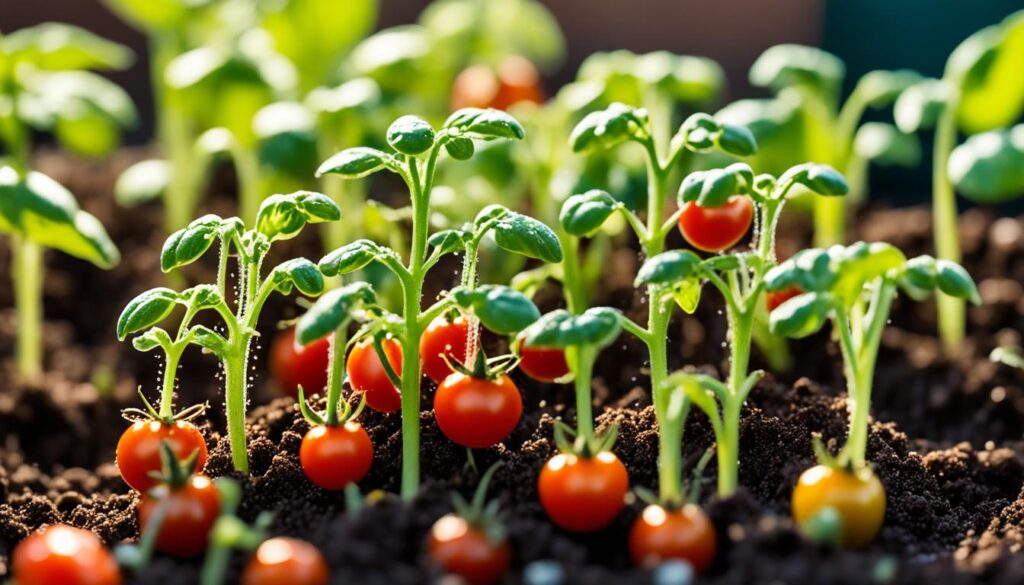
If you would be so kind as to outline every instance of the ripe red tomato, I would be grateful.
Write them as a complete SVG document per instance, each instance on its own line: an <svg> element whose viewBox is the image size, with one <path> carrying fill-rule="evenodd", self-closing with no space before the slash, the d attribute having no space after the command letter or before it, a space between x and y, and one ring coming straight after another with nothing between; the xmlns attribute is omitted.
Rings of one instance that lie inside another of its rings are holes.
<svg viewBox="0 0 1024 585"><path fill-rule="evenodd" d="M157 550L179 558L193 558L206 552L209 533L220 512L220 500L219 493L208 477L201 475L194 475L182 486L174 487L163 484L155 487L142 497L138 510L140 526L143 532L159 506L164 505L164 516L157 535L155 546Z"/></svg>
<svg viewBox="0 0 1024 585"><path fill-rule="evenodd" d="M841 541L844 547L860 548L869 544L879 532L884 521L886 506L886 495L884 487L869 467L852 472L819 464L802 473L792 495L792 515L798 525L802 525L820 512L824 507L831 507L837 512L841 520Z"/></svg>
<svg viewBox="0 0 1024 585"><path fill-rule="evenodd" d="M167 441L177 458L184 459L191 455L193 451L198 451L196 470L203 470L207 457L207 446L200 432L192 423L184 421L168 424L158 421L151 420L136 422L124 432L119 440L116 452L116 462L124 480L129 486L143 494L158 482L148 475L152 472L160 472L162 467L160 452L162 442Z"/></svg>
<svg viewBox="0 0 1024 585"><path fill-rule="evenodd" d="M373 462L373 445L365 429L357 422L350 422L337 426L318 425L310 429L303 438L300 449L300 462L306 477L315 484L327 490L343 490L349 483L358 482L367 474Z"/></svg>
<svg viewBox="0 0 1024 585"><path fill-rule="evenodd" d="M685 239L695 248L708 252L719 252L732 247L746 234L752 222L753 214L753 204L748 197L736 195L730 197L724 206L713 208L700 207L694 202L685 203L678 221L680 230Z"/></svg>
<svg viewBox="0 0 1024 585"><path fill-rule="evenodd" d="M496 72L488 65L474 65L462 71L454 81L452 91L452 106L454 110L467 107L505 109L519 102L543 103L544 94L540 81L540 75L532 62L520 56L513 55L508 57L501 63Z"/></svg>
<svg viewBox="0 0 1024 585"><path fill-rule="evenodd" d="M259 547L244 569L241 580L241 585L327 585L329 578L329 570L326 562L319 550L310 543L298 539L283 537L276 537L264 541Z"/></svg>
<svg viewBox="0 0 1024 585"><path fill-rule="evenodd" d="M653 567L666 560L673 559L684 560L690 563L697 573L705 571L713 562L716 550L716 539L714 526L703 511L696 505L689 504L678 510L670 510L658 505L649 505L636 520L631 530L629 540L629 550L634 563L640 567Z"/></svg>
<svg viewBox="0 0 1024 585"><path fill-rule="evenodd" d="M453 514L449 514L439 519L432 527L428 540L429 553L434 562L448 573L457 575L470 585L488 585L496 582L509 571L511 557L511 552L507 541L495 542L483 531L468 524L465 519Z"/></svg>
<svg viewBox="0 0 1024 585"><path fill-rule="evenodd" d="M14 549L11 559L13 577L18 585L120 585L122 581L118 566L113 554L105 548L97 536L92 532L62 524L53 524L27 537Z"/></svg>
<svg viewBox="0 0 1024 585"><path fill-rule="evenodd" d="M280 331L273 341L270 356L270 370L277 387L284 393L294 397L298 397L298 388L301 384L306 396L323 393L327 383L327 370L329 361L330 345L329 336L303 346L297 346L295 339L295 327Z"/></svg>
<svg viewBox="0 0 1024 585"><path fill-rule="evenodd" d="M394 412L401 407L401 394L388 376L371 340L367 339L355 345L350 352L347 361L346 368L351 388L365 393L367 407L382 412ZM382 347L395 374L401 376L402 349L397 341L391 338L382 340Z"/></svg>
<svg viewBox="0 0 1024 585"><path fill-rule="evenodd" d="M520 348L520 357L519 368L532 379L544 382L552 382L565 376L570 372L563 349L559 348L529 347L522 344Z"/></svg>
<svg viewBox="0 0 1024 585"><path fill-rule="evenodd" d="M773 311L779 306L790 299L800 295L804 292L800 287L794 285L778 291L771 291L766 293L766 299L767 309L769 312Z"/></svg>
<svg viewBox="0 0 1024 585"><path fill-rule="evenodd" d="M467 319L460 315L450 322L444 315L433 320L424 331L420 341L420 356L425 374L436 383L441 384L453 371L441 356L465 362L466 358L469 330L469 324Z"/></svg>
<svg viewBox="0 0 1024 585"><path fill-rule="evenodd" d="M624 501L629 485L629 478L625 466L613 453L606 451L588 459L571 454L560 453L549 460L541 471L538 483L539 500L550 519L561 528L575 532L592 532L608 526L624 507Z"/></svg>
<svg viewBox="0 0 1024 585"><path fill-rule="evenodd" d="M507 375L503 374L492 380L481 379L455 372L446 378L438 388L434 400L434 412L437 423L443 433L456 444L472 448L486 448L497 444L506 439L516 427L522 413L522 400L517 387Z"/></svg>

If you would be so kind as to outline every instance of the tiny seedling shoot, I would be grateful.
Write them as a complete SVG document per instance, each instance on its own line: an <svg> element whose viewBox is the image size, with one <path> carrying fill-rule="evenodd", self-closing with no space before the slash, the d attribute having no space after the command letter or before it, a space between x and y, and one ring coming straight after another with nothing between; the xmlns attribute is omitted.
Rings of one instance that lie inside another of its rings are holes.
<svg viewBox="0 0 1024 585"><path fill-rule="evenodd" d="M826 515L838 516L839 543L848 547L863 547L875 538L884 518L885 504L884 489L867 462L868 427L872 384L877 355L893 299L900 288L912 299L923 299L936 290L953 297L980 303L975 283L962 267L950 261L921 256L908 260L900 250L888 244L860 242L851 246L804 250L771 270L765 277L765 285L768 291L779 291L795 286L805 292L784 302L770 314L770 327L774 333L788 337L805 337L818 331L830 318L841 349L847 382L850 420L846 443L836 456L831 456L817 438L814 445L820 464L804 472L793 495L793 515L798 524L804 525L827 509Z"/></svg>
<svg viewBox="0 0 1024 585"><path fill-rule="evenodd" d="M132 62L131 50L73 26L57 23L46 23L16 31L0 38L0 105L0 143L6 152L0 159L0 232L12 236L12 276L18 325L16 350L18 374L24 378L38 375L42 371L43 283L43 250L49 247L86 260L106 270L119 264L119 252L98 220L80 208L73 194L49 177L32 169L32 131L52 132L62 146L71 151L90 157L104 156L117 148L119 130L134 123L137 115L129 97L120 87L88 69L122 69Z"/></svg>
<svg viewBox="0 0 1024 585"><path fill-rule="evenodd" d="M192 328L188 341L203 348L218 357L223 364L227 428L235 470L248 472L245 418L248 388L248 367L250 350L261 310L272 293L288 294L294 290L309 296L318 296L324 291L324 279L316 265L304 258L287 260L263 275L262 264L273 242L295 237L306 224L337 220L341 212L334 202L320 193L297 192L287 195L274 195L266 199L260 207L254 228L248 230L238 217L223 219L215 215L205 215L168 237L161 254L161 269L166 272L191 264L203 256L217 240L220 248L215 284L201 284L180 292L165 288L150 289L133 299L123 312L118 324L118 338L153 326L166 318L177 304L185 304L191 311L212 310L222 319L225 335L204 327ZM237 283L229 287L229 257L237 255ZM234 294L234 311L228 304Z"/></svg>
<svg viewBox="0 0 1024 585"><path fill-rule="evenodd" d="M595 434L592 410L592 372L598 353L618 338L624 317L615 309L596 306L576 316L561 308L543 316L520 334L517 343L539 348L558 348L565 351L575 378L576 408L576 427L575 432L559 420L555 427L555 440L560 452L545 464L538 481L538 494L543 507L552 521L564 529L576 532L592 532L608 526L623 508L625 496L629 486L629 478L624 465L610 450L618 433L615 427L603 434Z"/></svg>
<svg viewBox="0 0 1024 585"><path fill-rule="evenodd" d="M475 287L476 247L489 231L501 249L549 262L559 262L563 255L556 235L540 222L500 206L484 208L471 227L429 234L430 204L437 164L443 153L458 161L471 158L475 150L474 140L517 140L523 138L523 129L515 119L502 111L467 108L453 113L438 131L417 116L404 116L394 121L386 133L391 152L365 147L346 148L323 163L317 175L334 174L355 180L384 169L400 175L408 187L411 201L412 233L410 252L405 262L395 251L368 240L355 241L328 254L318 263L324 275L331 277L354 272L376 261L395 275L402 288L401 315L385 313L356 336L365 340L355 346L348 359L350 378L355 389L361 390L352 375L357 350L370 356L375 352L388 382L399 388L403 439L401 493L404 498L413 498L419 487L420 391L423 358L420 354L421 337L433 321L458 306L471 311L484 326L501 335L520 331L539 315L530 299L505 287ZM444 255L459 252L467 255L462 286L425 309L421 307L424 278Z"/></svg>
<svg viewBox="0 0 1024 585"><path fill-rule="evenodd" d="M652 257L643 265L636 279L636 286L647 285L652 299L661 306L676 302L690 312L699 301L701 288L705 282L711 283L724 297L729 326L730 358L729 374L725 384L708 376L698 376L700 391L687 384L687 397L710 417L715 434L718 453L718 491L721 496L733 495L738 484L739 422L742 405L764 372L748 372L755 323L759 314L764 317L765 275L776 263L774 245L776 225L788 196L797 185L823 196L841 196L849 189L843 176L829 166L807 163L791 168L778 179L766 174L756 176L746 163L735 163L725 168L692 173L684 180L679 193L679 203L685 217L699 211L685 226L684 234L703 249L720 250L730 247L747 231L753 206L757 208L759 229L751 251L712 256L705 260L690 250L673 250ZM677 469L680 428L668 433L671 444L662 444L662 497L676 498L679 470ZM721 212L729 207L748 209L745 220L734 226L720 222ZM662 423L663 434L673 426Z"/></svg>

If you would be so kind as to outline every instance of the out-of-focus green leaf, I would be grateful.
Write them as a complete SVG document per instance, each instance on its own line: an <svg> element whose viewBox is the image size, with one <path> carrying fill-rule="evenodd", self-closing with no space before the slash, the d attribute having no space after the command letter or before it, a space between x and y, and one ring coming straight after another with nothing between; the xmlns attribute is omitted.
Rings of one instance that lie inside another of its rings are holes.
<svg viewBox="0 0 1024 585"><path fill-rule="evenodd" d="M127 168L118 178L114 187L115 198L120 205L127 206L137 205L157 199L166 191L171 179L171 170L170 165L166 160L156 159L150 159L138 162Z"/></svg>
<svg viewBox="0 0 1024 585"><path fill-rule="evenodd" d="M919 142L914 135L901 132L893 125L879 122L869 122L864 124L858 129L854 142L854 150L859 157L883 165L913 166L919 162L921 155Z"/></svg>
<svg viewBox="0 0 1024 585"><path fill-rule="evenodd" d="M948 161L948 175L959 192L973 201L986 204L993 204L1015 199L1024 195L1024 123L1010 129L983 133L971 137L954 149Z"/></svg>
<svg viewBox="0 0 1024 585"><path fill-rule="evenodd" d="M799 85L811 88L815 93L825 96L837 96L845 74L845 66L839 58L818 48L792 44L783 44L771 47L759 56L750 69L749 78L753 85L778 91L785 87Z"/></svg>
<svg viewBox="0 0 1024 585"><path fill-rule="evenodd" d="M116 14L136 27L146 30L163 30L176 28L180 26L189 18L196 18L198 10L215 2L215 0L104 0L105 4Z"/></svg>
<svg viewBox="0 0 1024 585"><path fill-rule="evenodd" d="M317 177L327 174L337 174L349 179L361 178L376 172L393 164L393 157L385 152L370 147L356 147L346 149L334 155L322 163L315 173Z"/></svg>
<svg viewBox="0 0 1024 585"><path fill-rule="evenodd" d="M771 312L769 326L772 333L782 337L799 338L806 337L818 331L828 319L833 307L831 296L827 293L804 293L784 302Z"/></svg>
<svg viewBox="0 0 1024 585"><path fill-rule="evenodd" d="M950 98L952 91L947 81L928 79L911 86L901 93L895 102L893 115L897 126L904 133L913 133L919 130L934 127L940 113Z"/></svg>
<svg viewBox="0 0 1024 585"><path fill-rule="evenodd" d="M273 269L271 277L277 290L285 294L290 293L293 287L303 294L310 296L316 296L322 293L325 285L323 276L316 264L304 258L297 258L286 261Z"/></svg>
<svg viewBox="0 0 1024 585"><path fill-rule="evenodd" d="M573 151L582 153L604 148L607 149L638 136L646 122L646 112L620 103L614 103L604 110L590 113L581 120L572 131L570 141Z"/></svg>
<svg viewBox="0 0 1024 585"><path fill-rule="evenodd" d="M999 24L982 30L969 37L951 54L946 67L946 76L960 87L959 107L957 113L960 126L969 134L987 131L1005 127L1018 121L1024 111L1024 83L1019 72L1024 71L1024 9L1009 16Z"/></svg>
<svg viewBox="0 0 1024 585"><path fill-rule="evenodd" d="M2 38L0 46L7 55L15 61L27 62L41 69L54 70L114 69L123 69L132 64L135 55L129 48L98 36L82 28L64 23L54 22L47 22L30 27L19 29Z"/></svg>
<svg viewBox="0 0 1024 585"><path fill-rule="evenodd" d="M645 284L654 285L664 285L678 283L698 275L701 265L701 258L689 250L673 250L656 255L644 263L639 271L635 281L635 287Z"/></svg>

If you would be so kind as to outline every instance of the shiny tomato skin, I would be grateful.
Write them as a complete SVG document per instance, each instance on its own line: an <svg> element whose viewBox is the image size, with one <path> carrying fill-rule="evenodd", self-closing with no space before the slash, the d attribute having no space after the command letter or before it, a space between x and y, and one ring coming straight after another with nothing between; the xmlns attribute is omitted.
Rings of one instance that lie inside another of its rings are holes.
<svg viewBox="0 0 1024 585"><path fill-rule="evenodd" d="M330 350L330 338L326 337L315 341L305 346L297 346L295 340L295 327L279 331L272 344L270 356L270 371L278 389L283 393L294 397L298 397L298 386L302 387L305 395L323 394L327 384L327 372Z"/></svg>
<svg viewBox="0 0 1024 585"><path fill-rule="evenodd" d="M342 490L349 484L362 480L370 469L373 461L373 445L365 429L357 422L350 422L336 426L319 425L312 428L305 434L300 447L300 462L306 477L321 488L329 490Z"/></svg>
<svg viewBox="0 0 1024 585"><path fill-rule="evenodd" d="M275 537L263 542L248 562L242 574L241 585L327 585L330 576L328 566L323 556L317 548L308 542L288 537Z"/></svg>
<svg viewBox="0 0 1024 585"><path fill-rule="evenodd" d="M452 106L453 110L469 107L507 110L510 106L522 102L539 104L543 102L544 96L539 74L532 62L520 56L508 56L496 69L486 65L473 65L462 71L455 79L452 89Z"/></svg>
<svg viewBox="0 0 1024 585"><path fill-rule="evenodd" d="M628 472L620 460L612 453L607 451L590 458L583 458L576 455L563 453L557 454L547 462L541 472L538 482L538 493L541 504L551 520L562 529L574 532L592 532L607 527L624 508L624 499L629 487Z"/></svg>
<svg viewBox="0 0 1024 585"><path fill-rule="evenodd" d="M449 514L439 519L432 527L428 540L428 550L433 561L448 573L457 575L470 585L489 585L498 581L508 572L511 561L511 549L506 541L496 542L490 539L485 532L468 524L463 518L453 514Z"/></svg>
<svg viewBox="0 0 1024 585"><path fill-rule="evenodd" d="M434 398L434 412L437 423L443 433L456 444L475 449L487 448L504 441L516 427L522 413L522 400L517 387L507 375L503 374L492 380L481 379L455 372L447 377L438 388Z"/></svg>
<svg viewBox="0 0 1024 585"><path fill-rule="evenodd" d="M518 366L526 375L535 380L543 382L553 382L568 375L570 371L565 355L565 351L560 348L530 347L523 345L520 349L520 361Z"/></svg>
<svg viewBox="0 0 1024 585"><path fill-rule="evenodd" d="M766 301L767 309L769 312L773 311L782 304L790 299L800 295L804 292L800 287L794 285L778 291L770 291L766 293Z"/></svg>
<svg viewBox="0 0 1024 585"><path fill-rule="evenodd" d="M430 379L439 384L449 375L454 372L441 356L447 356L449 360L453 360L465 363L469 334L469 321L464 317L460 316L450 321L444 315L433 320L424 331L420 341L420 358L423 365L423 371Z"/></svg>
<svg viewBox="0 0 1024 585"><path fill-rule="evenodd" d="M705 252L720 252L733 246L740 241L749 229L753 219L753 204L747 196L734 195L729 198L724 206L713 208L699 206L694 202L685 203L678 221L680 230L685 239L694 247Z"/></svg>
<svg viewBox="0 0 1024 585"><path fill-rule="evenodd" d="M174 487L166 485L158 485L142 496L138 510L140 527L142 532L161 504L165 506L164 516L156 539L156 549L166 554L180 558L195 558L206 552L210 531L217 519L220 512L220 499L219 492L209 478L203 475L193 475L184 486Z"/></svg>
<svg viewBox="0 0 1024 585"><path fill-rule="evenodd" d="M17 585L120 585L122 580L117 562L113 554L105 548L98 537L92 532L62 524L53 524L27 537L16 546L11 557L11 567L13 576Z"/></svg>
<svg viewBox="0 0 1024 585"><path fill-rule="evenodd" d="M707 515L696 505L688 504L678 510L670 510L658 505L649 505L636 520L631 530L629 540L629 548L634 564L640 567L653 567L666 560L674 559L688 561L697 573L701 573L711 566L716 553L716 537L714 527Z"/></svg>
<svg viewBox="0 0 1024 585"><path fill-rule="evenodd" d="M833 507L841 519L841 542L844 547L861 548L869 544L879 532L884 521L886 505L886 496L884 488L874 473L869 469L862 469L855 473L818 464L802 473L792 496L792 513L796 524L801 525L817 514L825 507Z"/></svg>
<svg viewBox="0 0 1024 585"><path fill-rule="evenodd" d="M350 352L346 364L346 369L351 387L365 394L367 406L381 412L395 412L401 407L401 398L399 390L391 381L373 345L373 340L367 339L355 345ZM389 338L382 341L381 345L395 374L401 377L402 363L402 349L397 341Z"/></svg>
<svg viewBox="0 0 1024 585"><path fill-rule="evenodd" d="M158 482L149 476L149 472L159 472L163 469L160 453L162 441L167 441L179 460L187 458L194 451L198 452L196 470L202 470L207 459L207 447L202 435L193 423L182 420L169 425L158 421L149 420L136 422L124 432L119 440L116 451L116 463L125 482L134 489L143 494Z"/></svg>

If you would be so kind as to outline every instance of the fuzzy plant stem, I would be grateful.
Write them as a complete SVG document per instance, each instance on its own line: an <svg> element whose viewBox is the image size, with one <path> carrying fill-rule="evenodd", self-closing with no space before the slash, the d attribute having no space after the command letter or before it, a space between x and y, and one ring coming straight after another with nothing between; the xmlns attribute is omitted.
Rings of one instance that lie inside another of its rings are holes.
<svg viewBox="0 0 1024 585"><path fill-rule="evenodd" d="M42 303L43 287L43 249L39 244L16 235L12 240L13 244L12 253L12 272L15 288L15 305L18 322L17 341L17 364L19 376L26 379L38 375L42 369L42 339L43 317Z"/></svg>
<svg viewBox="0 0 1024 585"><path fill-rule="evenodd" d="M957 208L954 188L946 172L948 159L956 145L957 134L956 119L956 104L947 104L943 109L936 127L933 157L933 235L936 254L939 259L958 263L962 260L957 223ZM937 294L938 324L940 336L947 350L953 351L957 349L964 338L965 330L965 300L944 294L940 290Z"/></svg>
<svg viewBox="0 0 1024 585"><path fill-rule="evenodd" d="M563 230L559 228L558 232L561 245L563 249L562 274L563 293L570 313L579 314L586 310L588 304L586 291L584 290L580 272L579 239L568 234Z"/></svg>
<svg viewBox="0 0 1024 585"><path fill-rule="evenodd" d="M329 426L335 426L339 424L338 411L338 406L341 400L344 378L346 354L348 321L346 319L335 331L330 340L330 352L328 370L328 377L327 412L326 421Z"/></svg>
<svg viewBox="0 0 1024 585"><path fill-rule="evenodd" d="M575 382L577 430L577 435L582 438L587 445L593 444L594 434L594 425L592 407L593 398L591 385L593 368L596 357L596 349L589 347L582 346L575 348L576 359L575 364Z"/></svg>
<svg viewBox="0 0 1024 585"><path fill-rule="evenodd" d="M193 217L199 198L197 177L199 170L194 158L194 131L181 96L166 84L165 73L168 63L180 53L181 45L177 32L162 32L151 37L151 69L150 74L153 87L154 103L157 115L157 135L163 154L170 166L170 181L163 198L165 213L165 230L170 234L187 225Z"/></svg>

